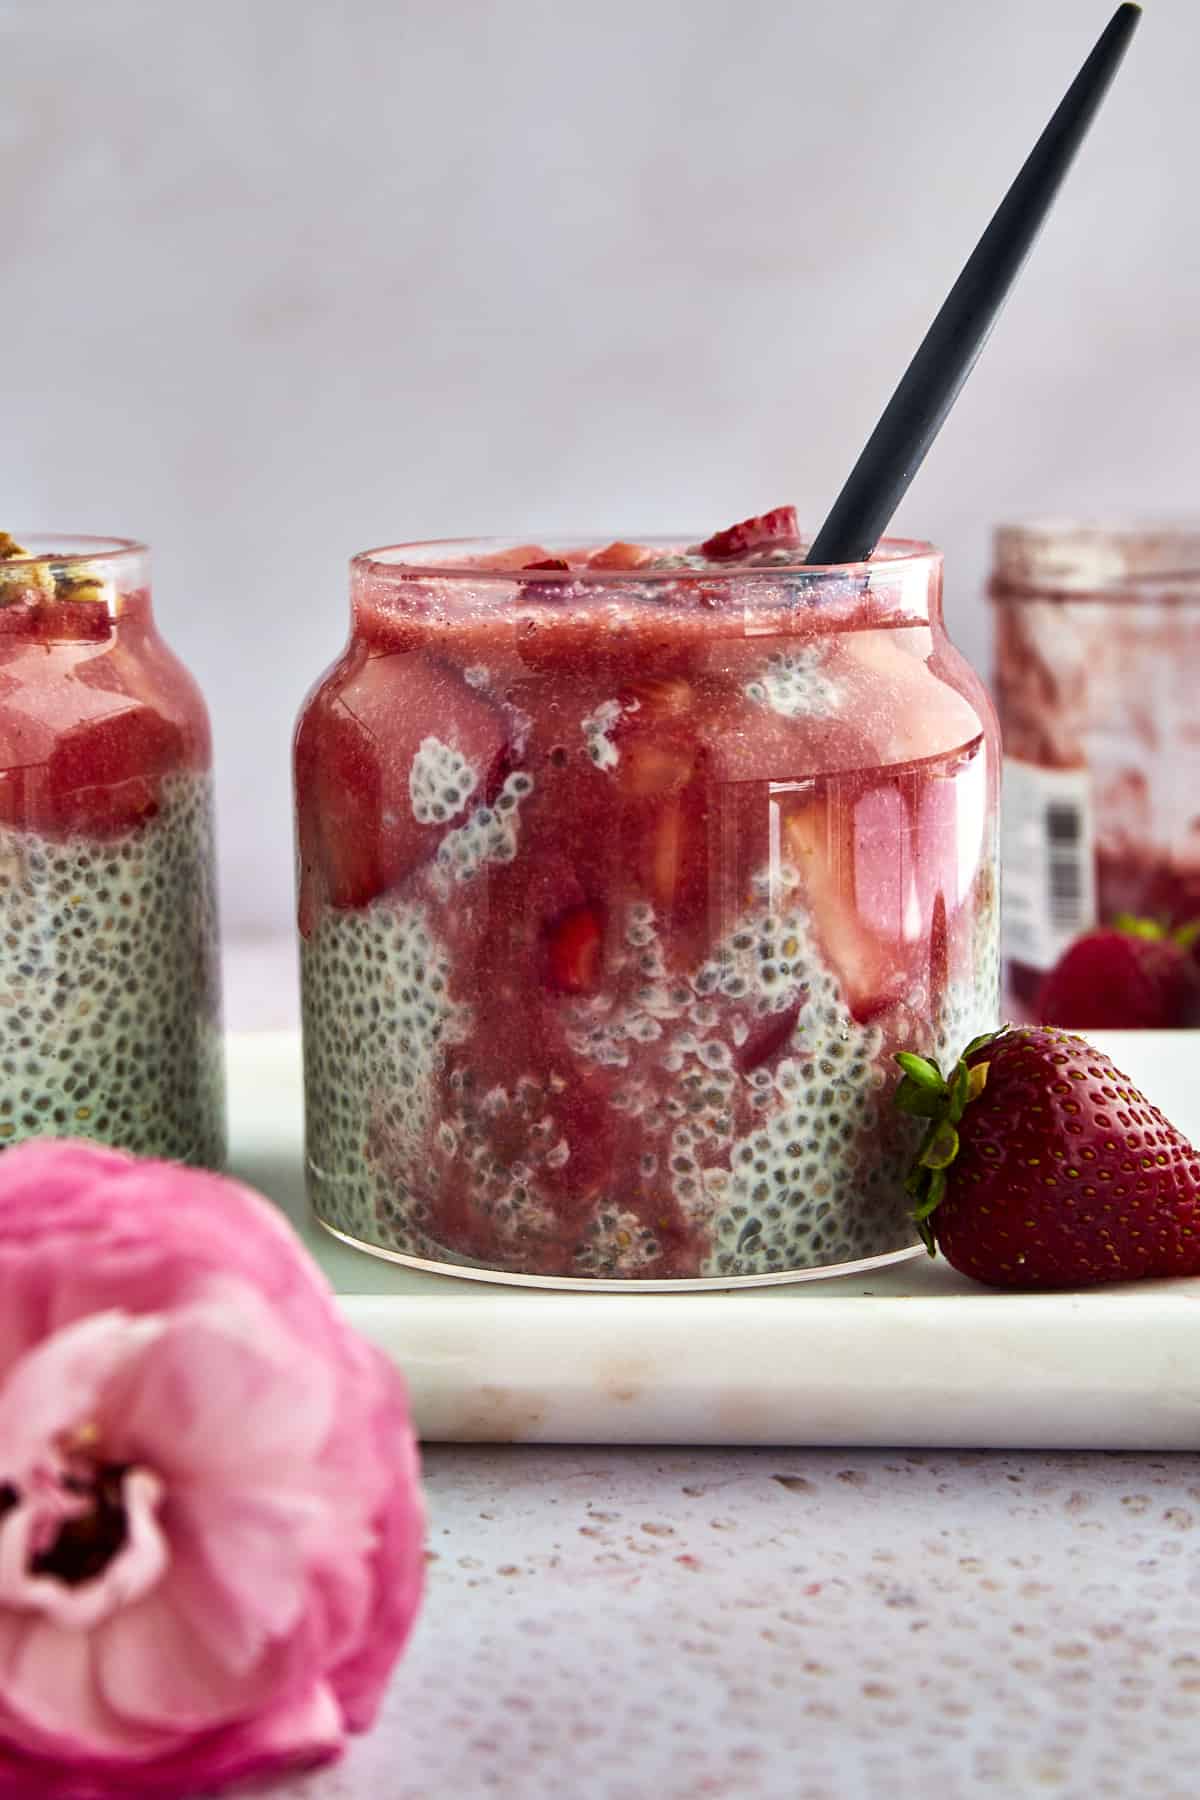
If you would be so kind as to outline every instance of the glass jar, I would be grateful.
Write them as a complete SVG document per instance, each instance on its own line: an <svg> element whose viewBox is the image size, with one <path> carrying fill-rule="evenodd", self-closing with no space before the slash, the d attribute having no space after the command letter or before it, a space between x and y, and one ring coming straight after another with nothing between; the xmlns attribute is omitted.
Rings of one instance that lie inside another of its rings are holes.
<svg viewBox="0 0 1200 1800"><path fill-rule="evenodd" d="M672 542L604 550L463 542L382 548L353 560L350 643L304 704L295 744L308 1176L317 1218L337 1236L397 1261L463 1275L559 1286L730 1286L833 1273L911 1255L916 1242L903 1189L915 1128L889 1105L901 1047L950 1057L997 1020L996 733L988 698L942 628L940 555L927 544L887 543L869 565L807 570L795 549L765 565L710 568Z"/></svg>
<svg viewBox="0 0 1200 1800"><path fill-rule="evenodd" d="M1042 979L1077 937L1126 913L1178 927L1200 916L1200 527L1132 526L1110 528L1052 521L1002 526L995 533L992 581L996 697L1005 746L1005 953L1009 989L1020 1007L1032 1007Z"/></svg>
<svg viewBox="0 0 1200 1800"><path fill-rule="evenodd" d="M34 1135L86 1137L146 1155L219 1167L225 1156L224 1085L212 815L210 732L204 702L192 680L158 635L151 612L148 551L116 539L24 537L22 547L0 536L0 1147Z"/></svg>

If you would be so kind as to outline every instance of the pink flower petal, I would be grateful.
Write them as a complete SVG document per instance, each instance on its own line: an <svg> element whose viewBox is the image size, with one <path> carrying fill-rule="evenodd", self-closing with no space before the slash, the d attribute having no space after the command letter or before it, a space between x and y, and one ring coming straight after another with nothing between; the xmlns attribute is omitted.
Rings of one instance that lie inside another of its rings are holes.
<svg viewBox="0 0 1200 1800"><path fill-rule="evenodd" d="M425 1580L424 1542L425 1524L416 1447L408 1421L405 1388L397 1371L375 1347L365 1346L377 1366L377 1403L369 1433L392 1477L376 1515L376 1546L372 1562L372 1607L353 1648L337 1662L331 1677L351 1730L363 1731L373 1722L398 1650L407 1641L420 1606Z"/></svg>
<svg viewBox="0 0 1200 1800"><path fill-rule="evenodd" d="M9 1301L0 1311L0 1378L19 1354L49 1329L48 1306L53 1290L46 1282L10 1283L4 1279L6 1267L28 1267L31 1224L42 1234L51 1229L57 1213L74 1209L79 1193L103 1177L127 1170L131 1160L118 1153L79 1143L41 1140L5 1152L0 1167L0 1285Z"/></svg>
<svg viewBox="0 0 1200 1800"><path fill-rule="evenodd" d="M174 1539L176 1554L171 1577L171 1599L191 1628L204 1639L209 1650L235 1672L244 1670L274 1642L295 1628L310 1602L309 1579L313 1557L344 1529L334 1511L314 1497L276 1492L264 1487L261 1491L191 1492L182 1497L176 1509ZM355 1538L352 1520L338 1551L354 1552ZM348 1558L348 1567L362 1567L363 1549L359 1547L357 1564Z"/></svg>
<svg viewBox="0 0 1200 1800"><path fill-rule="evenodd" d="M133 1603L157 1583L169 1563L169 1552L155 1515L163 1492L160 1480L148 1471L131 1469L122 1480L127 1532L126 1542L97 1577L71 1585L56 1577L30 1573L27 1544L13 1527L33 1514L32 1507L18 1507L0 1526L0 1604L43 1615L52 1622L76 1633L86 1633L114 1612Z"/></svg>
<svg viewBox="0 0 1200 1800"><path fill-rule="evenodd" d="M236 1671L212 1655L207 1646L188 1629L173 1602L168 1581L138 1603L107 1620L94 1635L95 1682L106 1704L130 1730L147 1729L193 1733L207 1731L254 1713L275 1698L280 1675L270 1656L262 1657L250 1671Z"/></svg>
<svg viewBox="0 0 1200 1800"><path fill-rule="evenodd" d="M91 1635L71 1630L40 1616L0 1610L0 1682L5 1712L32 1729L32 1742L39 1748L49 1743L53 1753L66 1757L90 1755L152 1755L172 1745L172 1735L114 1716L96 1685ZM0 1715L0 1739L10 1736Z"/></svg>
<svg viewBox="0 0 1200 1800"><path fill-rule="evenodd" d="M341 1753L345 1743L345 1731L339 1706L329 1684L319 1680L291 1701L261 1715L252 1726L243 1728L238 1738L236 1772L241 1780L267 1770L277 1771L281 1766L302 1767L324 1762Z"/></svg>
<svg viewBox="0 0 1200 1800"><path fill-rule="evenodd" d="M84 1319L52 1336L16 1361L0 1390L0 1477L18 1486L30 1475L58 1436L94 1419L105 1386L123 1366L133 1360L163 1331L163 1322L154 1318L133 1318L115 1310Z"/></svg>
<svg viewBox="0 0 1200 1800"><path fill-rule="evenodd" d="M47 1759L57 1754L59 1763L3 1749L3 1723L0 1719L0 1800L179 1800L224 1786L325 1764L342 1754L345 1737L336 1701L325 1681L318 1681L252 1719L177 1749L137 1759L103 1760L83 1754L67 1761L64 1745L47 1752Z"/></svg>
<svg viewBox="0 0 1200 1800"><path fill-rule="evenodd" d="M327 1361L310 1353L247 1282L233 1278L206 1284L203 1296L168 1315L151 1359L113 1393L105 1435L119 1458L150 1461L172 1483L196 1479L223 1484L240 1478L286 1484L292 1471L310 1484L312 1466L330 1430L335 1404L335 1373Z"/></svg>

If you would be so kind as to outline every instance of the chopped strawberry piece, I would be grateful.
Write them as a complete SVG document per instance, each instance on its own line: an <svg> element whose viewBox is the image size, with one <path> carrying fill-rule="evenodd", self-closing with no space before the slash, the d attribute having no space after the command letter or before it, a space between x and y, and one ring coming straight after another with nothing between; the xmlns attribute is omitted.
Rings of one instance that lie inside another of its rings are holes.
<svg viewBox="0 0 1200 1800"><path fill-rule="evenodd" d="M783 547L799 547L800 536L796 512L793 506L781 506L762 515L749 518L715 534L701 544L701 553L713 561L734 561L755 550L770 546Z"/></svg>
<svg viewBox="0 0 1200 1800"><path fill-rule="evenodd" d="M622 791L634 799L652 799L677 792L690 779L700 750L695 737L700 705L694 685L681 674L643 677L622 692L622 715L615 732L622 759L616 776Z"/></svg>
<svg viewBox="0 0 1200 1800"><path fill-rule="evenodd" d="M687 717L695 705L695 691L692 684L680 673L639 678L629 690L629 698L651 719Z"/></svg>
<svg viewBox="0 0 1200 1800"><path fill-rule="evenodd" d="M58 795L59 820L63 828L84 829L94 833L115 832L157 811L160 778L184 764L185 735L176 722L149 708L135 705L111 716L100 729L79 728L62 734L46 769L51 789Z"/></svg>
<svg viewBox="0 0 1200 1800"><path fill-rule="evenodd" d="M668 804L657 814L647 854L643 854L640 861L647 875L650 889L659 905L671 911L681 880L686 839L681 809L678 804Z"/></svg>
<svg viewBox="0 0 1200 1800"><path fill-rule="evenodd" d="M647 547L618 540L588 557L588 567L615 571L639 569L655 559L655 552Z"/></svg>
<svg viewBox="0 0 1200 1800"><path fill-rule="evenodd" d="M565 559L558 557L546 556L538 560L529 561L521 565L522 571L549 571L562 572L569 571L570 565Z"/></svg>
<svg viewBox="0 0 1200 1800"><path fill-rule="evenodd" d="M890 917L895 936L874 928L866 921L872 913L882 920L886 913L881 898L869 907L860 891L860 844L855 831L855 813L836 789L795 798L781 819L781 839L785 856L800 876L800 890L811 912L828 960L839 976L852 1009L860 1021L874 1017L897 999L906 978L899 906L891 910Z"/></svg>
<svg viewBox="0 0 1200 1800"><path fill-rule="evenodd" d="M541 545L529 544L485 553L479 556L462 558L459 566L491 572L517 572L550 560L549 553Z"/></svg>
<svg viewBox="0 0 1200 1800"><path fill-rule="evenodd" d="M737 1067L744 1073L748 1073L776 1056L786 1045L790 1044L802 1009L802 1001L783 1010L769 1015L754 1026L736 1056Z"/></svg>
<svg viewBox="0 0 1200 1800"><path fill-rule="evenodd" d="M597 985L601 969L602 933L600 920L591 906L582 906L572 910L563 917L554 929L548 941L548 969L551 985L563 993L583 993L592 991Z"/></svg>
<svg viewBox="0 0 1200 1800"><path fill-rule="evenodd" d="M695 763L695 751L687 746L674 746L635 740L626 755L619 779L622 789L634 799L644 799L675 792L688 781Z"/></svg>
<svg viewBox="0 0 1200 1800"><path fill-rule="evenodd" d="M314 890L335 907L359 907L402 880L416 864L435 853L440 837L462 820L468 808L489 798L507 748L508 726L504 715L446 666L423 656L369 657L339 667L318 692L304 714L296 741L295 763L302 913L312 918ZM416 817L410 783L414 757L424 740L432 736L462 757L476 779L475 788L448 808L441 822Z"/></svg>
<svg viewBox="0 0 1200 1800"><path fill-rule="evenodd" d="M190 762L189 732L177 720L126 695L87 686L77 682L72 698L81 716L66 729L31 720L17 711L0 717L0 823L36 827L54 836L77 831L104 838L131 828L157 812L161 779Z"/></svg>

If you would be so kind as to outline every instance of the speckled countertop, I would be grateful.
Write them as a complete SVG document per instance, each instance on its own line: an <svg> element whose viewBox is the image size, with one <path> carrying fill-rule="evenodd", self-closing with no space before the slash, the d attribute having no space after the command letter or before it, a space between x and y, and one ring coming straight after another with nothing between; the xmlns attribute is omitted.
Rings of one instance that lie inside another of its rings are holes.
<svg viewBox="0 0 1200 1800"><path fill-rule="evenodd" d="M426 1608L377 1726L337 1768L277 1786L281 1800L856 1800L996 1800L1044 1794L1066 1800L1195 1800L1200 1790L1200 1455L499 1448L437 1445L426 1450L431 1555ZM229 958L231 1024L240 1028L293 1024L291 946L263 946Z"/></svg>
<svg viewBox="0 0 1200 1800"><path fill-rule="evenodd" d="M1040 1795L1195 1800L1200 1729L1200 1564L1200 1456L1010 1455L997 1453L588 1450L451 1447L428 1450L431 1574L425 1612L375 1733L356 1744L340 1768L283 1785L286 1800L471 1800L815 1800Z"/></svg>

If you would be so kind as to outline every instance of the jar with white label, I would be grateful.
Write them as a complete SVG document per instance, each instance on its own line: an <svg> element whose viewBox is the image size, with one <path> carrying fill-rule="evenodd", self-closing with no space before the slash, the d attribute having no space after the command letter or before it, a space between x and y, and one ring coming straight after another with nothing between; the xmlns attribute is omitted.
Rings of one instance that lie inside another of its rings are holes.
<svg viewBox="0 0 1200 1800"><path fill-rule="evenodd" d="M1032 1005L1043 977L1079 936L1126 913L1178 927L1200 917L1200 526L1095 526L1054 521L1002 526L995 531L992 582L996 694L1005 748L1003 818L1004 938L1009 994L1018 1007Z"/></svg>

